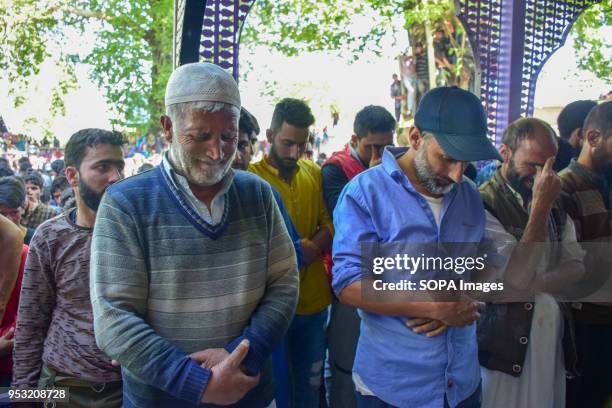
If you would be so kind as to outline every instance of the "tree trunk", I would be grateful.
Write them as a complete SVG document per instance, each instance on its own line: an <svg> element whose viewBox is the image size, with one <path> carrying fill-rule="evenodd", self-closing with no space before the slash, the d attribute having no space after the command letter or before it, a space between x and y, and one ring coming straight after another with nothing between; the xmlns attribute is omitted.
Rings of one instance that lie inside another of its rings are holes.
<svg viewBox="0 0 612 408"><path fill-rule="evenodd" d="M427 47L426 45L427 52L429 72L429 84L430 89L437 87L436 76L436 70L435 57L433 45L432 27L430 21L426 19L425 24L425 32Z"/></svg>

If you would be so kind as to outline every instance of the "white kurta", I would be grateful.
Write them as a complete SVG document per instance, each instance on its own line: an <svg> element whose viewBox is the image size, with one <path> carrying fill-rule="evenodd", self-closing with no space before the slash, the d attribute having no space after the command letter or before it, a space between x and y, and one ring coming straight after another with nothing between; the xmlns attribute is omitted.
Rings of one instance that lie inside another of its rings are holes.
<svg viewBox="0 0 612 408"><path fill-rule="evenodd" d="M520 377L515 377L505 373L481 367L483 397L482 402L482 408L565 408L565 396L566 374L562 341L564 332L564 324L560 308L553 296L543 293L536 294L529 341ZM568 216L562 239L563 243L576 243L575 226ZM487 233L495 242L504 242L514 237L497 229L487 228ZM583 253L577 248L568 246L560 261L567 261L571 259L582 259ZM542 268L548 264L548 259L543 259ZM521 197L516 194L518 200L522 203Z"/></svg>
<svg viewBox="0 0 612 408"><path fill-rule="evenodd" d="M529 341L525 360L519 378L499 371L491 370L481 367L483 397L482 402L482 408L565 408L565 371L562 342L563 334L563 320L559 306L552 296L545 294L537 294L536 297Z"/></svg>

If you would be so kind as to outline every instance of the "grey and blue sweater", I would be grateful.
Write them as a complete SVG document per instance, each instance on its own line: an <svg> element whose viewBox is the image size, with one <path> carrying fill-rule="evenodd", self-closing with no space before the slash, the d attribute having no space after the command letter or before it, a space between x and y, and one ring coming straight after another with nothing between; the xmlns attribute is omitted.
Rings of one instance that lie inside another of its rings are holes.
<svg viewBox="0 0 612 408"><path fill-rule="evenodd" d="M124 407L198 406L211 373L190 359L187 354L205 349L224 347L231 352L244 337L250 339L250 349L244 363L249 373L261 373L261 382L235 406L246 407L266 406L274 398L269 356L286 331L296 307L298 292L298 273L294 248L269 185L254 175L238 171L225 198L226 204L222 222L214 227L204 221L189 205L182 192L176 189L159 166L153 170L119 182L107 189L99 209L93 235L91 262L91 292L96 340L101 350L121 363L124 382Z"/></svg>

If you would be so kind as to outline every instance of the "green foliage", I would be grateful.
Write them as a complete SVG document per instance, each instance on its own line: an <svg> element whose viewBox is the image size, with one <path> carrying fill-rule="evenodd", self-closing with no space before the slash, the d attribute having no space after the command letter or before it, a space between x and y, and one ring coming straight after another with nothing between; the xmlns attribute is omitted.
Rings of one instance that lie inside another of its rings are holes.
<svg viewBox="0 0 612 408"><path fill-rule="evenodd" d="M453 0L431 0L427 1L413 0L320 0L316 1L306 0L292 0L280 2L276 0L258 0L250 13L240 43L247 46L263 45L273 48L288 56L294 56L303 52L320 51L335 51L351 55L355 60L359 58L359 54L365 50L380 52L380 41L387 31L400 29L391 25L393 16L403 15L405 20L404 29L408 29L411 33L415 30L423 32L422 24L427 20L437 22L453 16ZM365 25L355 23L373 15L377 16Z"/></svg>
<svg viewBox="0 0 612 408"><path fill-rule="evenodd" d="M172 68L172 40L173 0L0 0L0 76L7 79L10 87L9 94L14 97L15 105L23 104L26 100L20 96L27 87L31 77L38 74L43 61L51 59L64 73L52 91L50 111L53 115L64 114L63 97L77 85L75 70L78 63L90 64L90 77L100 87L107 101L118 115L115 125L143 130L155 125L163 107L164 87ZM94 32L95 43L89 47L69 42L77 35L83 35Z"/></svg>
<svg viewBox="0 0 612 408"><path fill-rule="evenodd" d="M368 0L322 0L318 1L304 0L279 1L275 0L258 0L250 13L241 37L241 44L246 46L263 45L273 48L288 56L295 56L305 52L320 51L332 51L357 59L365 49L380 53L380 42L390 22L390 8L382 0L378 5L382 10L380 19L365 21L368 29L351 27L354 19L367 17L367 10L374 7Z"/></svg>
<svg viewBox="0 0 612 408"><path fill-rule="evenodd" d="M598 77L608 82L612 82L612 44L609 38L602 38L596 34L603 27L609 27L612 14L612 0L603 0L601 3L594 6L585 11L577 20L572 27L572 32L575 37L574 48L577 56L578 66L582 69L593 72Z"/></svg>
<svg viewBox="0 0 612 408"><path fill-rule="evenodd" d="M284 1L270 0L258 0L248 19L240 43L251 48L258 45L270 47L288 56L294 56L304 52L329 51L345 54L353 61L361 58L365 49L380 54L380 41L386 31L399 29L390 24L392 16L404 15L404 29L409 31L412 42L425 42L425 21L448 32L447 21L461 34L464 30L455 15L454 0L288 0ZM602 38L596 34L597 29L608 26L612 9L612 0L603 0L600 4L589 8L574 24L576 55L579 67L594 73L600 78L609 81L612 69L611 46L608 38ZM465 35L458 35L462 42L451 43L451 51L458 57L452 74L463 77L467 70L474 69L474 60L467 44ZM375 19L359 30L353 30L355 21L372 14L376 15Z"/></svg>

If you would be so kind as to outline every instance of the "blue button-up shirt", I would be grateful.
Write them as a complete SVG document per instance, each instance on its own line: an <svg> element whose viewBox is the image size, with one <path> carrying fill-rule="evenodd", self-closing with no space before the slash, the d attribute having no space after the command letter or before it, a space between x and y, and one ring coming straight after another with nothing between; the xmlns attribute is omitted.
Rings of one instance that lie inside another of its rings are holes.
<svg viewBox="0 0 612 408"><path fill-rule="evenodd" d="M382 164L363 172L347 184L340 197L334 213L335 235L333 245L333 288L338 295L345 287L362 278L361 252L363 243L412 243L417 244L446 242L479 243L484 239L485 213L480 195L468 181L460 182L444 196L439 227L428 203L414 188L395 160L406 152L406 148L387 148L384 153ZM477 353L476 328L474 324L461 328L450 328L441 335L431 338L415 333L405 325L405 317L391 317L360 311L361 331L353 370L377 397L390 404L400 407L443 407L445 393L452 408L475 392L481 380Z"/></svg>

